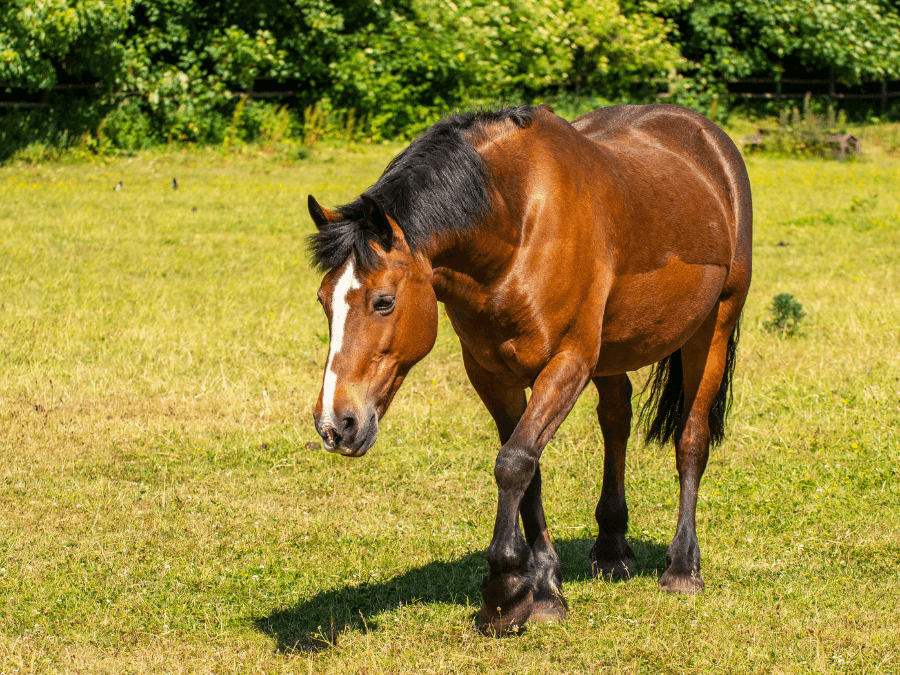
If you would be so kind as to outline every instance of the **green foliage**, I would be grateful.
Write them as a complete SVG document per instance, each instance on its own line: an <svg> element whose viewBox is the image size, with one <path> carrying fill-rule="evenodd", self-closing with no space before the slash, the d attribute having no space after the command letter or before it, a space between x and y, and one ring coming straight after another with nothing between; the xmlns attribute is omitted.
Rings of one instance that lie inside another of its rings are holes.
<svg viewBox="0 0 900 675"><path fill-rule="evenodd" d="M641 6L608 0L598 4L584 0L385 0L376 3L297 0L291 3L184 0L120 0L112 5L96 0L50 0L35 4L20 0L8 26L0 28L0 80L17 89L43 89L63 81L97 81L98 87L80 104L85 123L62 125L79 135L108 127L107 140L116 148L132 151L150 142L227 142L251 139L254 125L234 127L254 107L240 102L260 80L296 92L291 102L296 110L332 106L328 125L335 134L358 133L375 139L415 135L452 109L483 103L539 98L553 91L604 92L608 97L631 90L645 90L680 63L679 51L669 40L673 25ZM28 118L29 134L39 138L54 126L46 113L28 114L16 112L11 116ZM56 109L63 100L54 93L50 105Z"/></svg>
<svg viewBox="0 0 900 675"><path fill-rule="evenodd" d="M355 37L357 48L335 63L334 102L340 109L354 108L362 118L364 128L374 137L417 134L451 109L474 104L538 98L550 91L573 89L617 94L664 75L679 63L679 52L667 39L671 26L661 18L633 9L627 14L615 0L598 3L585 0L468 0L414 0L407 6L396 5L389 10L389 20L372 24Z"/></svg>
<svg viewBox="0 0 900 675"><path fill-rule="evenodd" d="M49 109L6 109L0 116L0 160L31 144L42 143L63 149L90 133L94 150L133 152L152 143L244 143L266 134L299 142L304 134L301 110L328 110L322 134L373 139L408 139L454 109L570 98L626 102L654 102L659 94L723 120L728 113L724 79L756 74L779 76L794 69L833 69L843 82L900 75L900 16L895 6L866 0L831 5L812 0L792 0L774 7L761 0L735 0L694 3L684 0L318 0L5 0L0 35L0 84L8 92L41 92L55 85L90 85L85 89L48 92ZM254 99L253 89L291 92L266 104ZM266 118L280 130L252 120Z"/></svg>
<svg viewBox="0 0 900 675"><path fill-rule="evenodd" d="M8 0L1 4L4 22L0 30L0 82L33 90L46 88L57 83L61 76L76 77L84 74L96 78L108 89L115 85L125 61L125 35L133 20L136 0Z"/></svg>
<svg viewBox="0 0 900 675"><path fill-rule="evenodd" d="M763 323L766 330L784 337L793 337L801 334L800 324L803 318L807 316L802 310L802 305L790 294L782 293L774 297L772 304L768 309L772 319Z"/></svg>
<svg viewBox="0 0 900 675"><path fill-rule="evenodd" d="M313 147L328 134L329 124L329 114L331 111L330 100L326 98L321 102L307 108L304 113L303 130L303 141L305 146Z"/></svg>
<svg viewBox="0 0 900 675"><path fill-rule="evenodd" d="M804 98L802 110L796 106L781 109L777 129L762 130L762 137L758 143L746 146L748 151L761 151L781 155L804 156L821 156L826 157L836 155L836 145L831 139L831 135L845 132L847 121L844 112L836 113L834 105L828 105L824 113L815 111L810 95Z"/></svg>
<svg viewBox="0 0 900 675"><path fill-rule="evenodd" d="M248 2L191 0L16 0L0 30L0 84L28 92L67 82L96 82L97 86L80 98L54 92L49 99L51 110L14 111L0 117L0 158L37 139L59 145L58 129L78 136L88 132L100 139L102 127L113 146L130 152L151 142L223 142L240 99L258 80L299 84L296 100L301 106L314 103L331 82L329 64L345 53L349 37L343 33L345 18L332 3L321 0L297 0L287 3L253 0ZM248 120L241 132L245 138L271 128L251 120L282 106L257 103L248 107ZM345 15L365 16L343 4ZM287 131L283 114L280 124Z"/></svg>
<svg viewBox="0 0 900 675"><path fill-rule="evenodd" d="M99 136L104 137L115 147L129 152L150 148L153 141L150 119L136 102L128 101L111 112L101 124Z"/></svg>
<svg viewBox="0 0 900 675"><path fill-rule="evenodd" d="M808 71L833 69L838 79L849 84L864 80L900 77L900 13L897 6L875 0L851 0L831 3L818 0L791 0L775 3L764 0L714 0L709 2L693 3L680 12L673 12L682 28L686 56L696 61L701 72L726 79L760 75L777 76L796 65Z"/></svg>

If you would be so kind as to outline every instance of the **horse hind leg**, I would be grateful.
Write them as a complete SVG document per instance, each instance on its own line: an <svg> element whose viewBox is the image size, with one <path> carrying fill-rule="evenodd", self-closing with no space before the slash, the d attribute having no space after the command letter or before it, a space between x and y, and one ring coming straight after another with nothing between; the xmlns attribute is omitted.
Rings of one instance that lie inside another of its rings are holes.
<svg viewBox="0 0 900 675"><path fill-rule="evenodd" d="M680 487L679 509L675 535L666 553L667 568L659 580L660 589L671 592L701 592L705 585L700 572L700 549L696 531L696 508L700 482L708 461L710 441L719 442L723 439L725 414L736 345L741 303L728 303L720 301L703 325L673 357L680 358L683 381L684 409L675 431L676 461Z"/></svg>
<svg viewBox="0 0 900 675"><path fill-rule="evenodd" d="M626 448L630 433L632 414L631 398L632 386L627 374L592 379L599 393L597 411L604 442L604 468L601 494L595 514L599 529L598 537L590 552L591 571L594 576L629 578L633 572L633 552L625 537L628 525L628 511L625 494L624 477Z"/></svg>

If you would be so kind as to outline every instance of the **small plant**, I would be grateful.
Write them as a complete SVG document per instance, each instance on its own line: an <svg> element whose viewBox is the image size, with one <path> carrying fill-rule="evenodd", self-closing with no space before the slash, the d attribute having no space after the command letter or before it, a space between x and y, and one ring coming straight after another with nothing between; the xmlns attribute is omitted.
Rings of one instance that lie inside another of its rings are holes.
<svg viewBox="0 0 900 675"><path fill-rule="evenodd" d="M878 193L869 198L852 197L852 203L849 209L852 212L861 211L871 207L872 209L878 205Z"/></svg>
<svg viewBox="0 0 900 675"><path fill-rule="evenodd" d="M329 117L331 110L330 101L326 98L312 106L307 107L304 112L303 121L303 145L311 148L315 146L321 139L327 135L329 123Z"/></svg>
<svg viewBox="0 0 900 675"><path fill-rule="evenodd" d="M243 142L245 139L244 118L249 96L245 95L240 98L235 106L230 124L226 131L223 141L223 145L226 149L230 149L233 144Z"/></svg>
<svg viewBox="0 0 900 675"><path fill-rule="evenodd" d="M772 304L768 309L772 317L771 321L765 321L763 325L767 331L778 334L784 337L793 337L801 334L800 323L807 314L802 311L802 306L791 294L783 293L774 297Z"/></svg>

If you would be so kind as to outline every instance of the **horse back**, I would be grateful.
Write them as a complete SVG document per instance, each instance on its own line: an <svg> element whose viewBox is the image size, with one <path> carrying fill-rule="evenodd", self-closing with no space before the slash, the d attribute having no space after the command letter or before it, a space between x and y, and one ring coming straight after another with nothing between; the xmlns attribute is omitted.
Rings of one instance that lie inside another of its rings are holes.
<svg viewBox="0 0 900 675"><path fill-rule="evenodd" d="M602 156L603 173L614 182L622 201L634 205L629 213L634 221L631 228L640 232L640 239L658 245L676 235L685 262L730 264L744 255L749 256L752 222L752 209L749 179L740 152L727 134L703 115L677 105L657 104L611 106L587 113L572 122L572 127L593 142Z"/></svg>

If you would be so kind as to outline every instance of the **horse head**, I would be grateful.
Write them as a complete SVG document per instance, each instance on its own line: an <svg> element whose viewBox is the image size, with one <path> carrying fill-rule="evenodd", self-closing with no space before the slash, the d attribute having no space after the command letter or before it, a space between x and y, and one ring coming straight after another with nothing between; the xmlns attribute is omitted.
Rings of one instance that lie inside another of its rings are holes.
<svg viewBox="0 0 900 675"><path fill-rule="evenodd" d="M362 195L364 219L347 224L341 215L323 208L310 196L309 211L320 233L336 223L343 228L361 228L365 235L362 239L373 255L359 256L352 250L345 260L326 274L318 291L318 298L324 309L329 323L330 340L322 387L314 412L315 426L328 450L352 457L363 456L376 441L378 425L409 370L432 349L437 335L437 300L431 283L432 269L426 258L411 251L400 228L375 199Z"/></svg>

